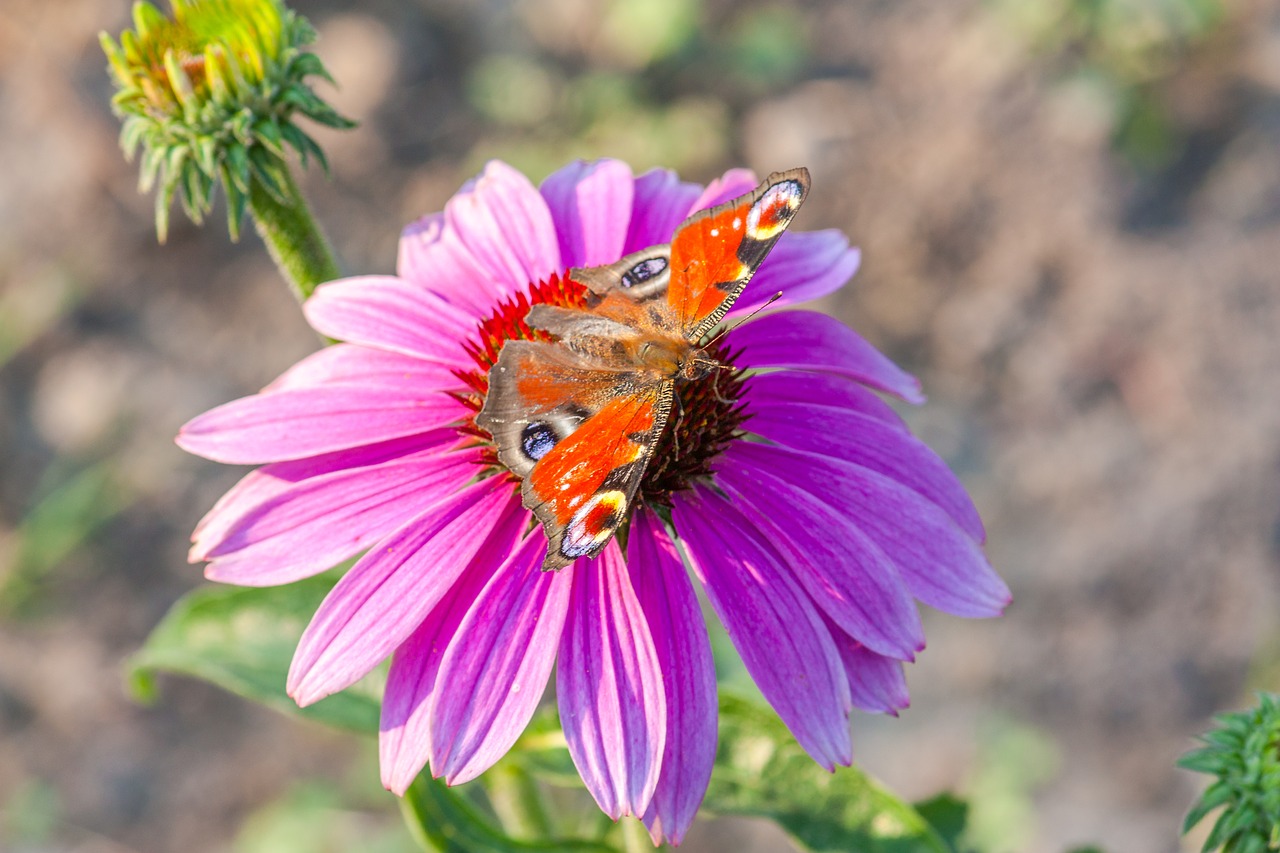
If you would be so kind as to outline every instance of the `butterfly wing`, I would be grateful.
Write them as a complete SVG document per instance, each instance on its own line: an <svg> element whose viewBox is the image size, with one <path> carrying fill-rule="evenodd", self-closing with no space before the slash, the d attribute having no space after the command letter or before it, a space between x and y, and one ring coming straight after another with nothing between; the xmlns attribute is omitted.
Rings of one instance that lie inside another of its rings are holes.
<svg viewBox="0 0 1280 853"><path fill-rule="evenodd" d="M779 173L773 173L752 192L716 207L694 214L679 227L670 247L670 283L667 289L667 303L681 331L689 341L698 341L723 318L772 247L790 223L807 195L810 179L807 168L798 168Z"/></svg>
<svg viewBox="0 0 1280 853"><path fill-rule="evenodd" d="M592 363L562 344L518 340L506 342L489 376L490 387L475 423L493 436L500 461L522 481L522 500L542 524L550 544L543 569L559 569L580 556L595 556L603 549L630 507L671 406L672 386L634 371L610 370Z"/></svg>
<svg viewBox="0 0 1280 853"><path fill-rule="evenodd" d="M581 557L594 557L604 548L628 513L657 440L661 434L671 404L672 384L669 380L617 396L547 453L524 480L522 492L524 503L542 523L549 542L543 570L558 569Z"/></svg>
<svg viewBox="0 0 1280 853"><path fill-rule="evenodd" d="M587 305L593 309L610 296L621 295L634 302L645 302L660 298L666 294L670 278L670 245L663 244L645 249L627 256L612 264L595 267L570 269L570 278L586 286L591 294Z"/></svg>
<svg viewBox="0 0 1280 853"><path fill-rule="evenodd" d="M616 377L587 362L569 348L546 342L514 340L506 343L489 375L489 389L482 409L476 418L476 424L494 437L500 461L519 478L524 479L541 458L605 405L614 392Z"/></svg>

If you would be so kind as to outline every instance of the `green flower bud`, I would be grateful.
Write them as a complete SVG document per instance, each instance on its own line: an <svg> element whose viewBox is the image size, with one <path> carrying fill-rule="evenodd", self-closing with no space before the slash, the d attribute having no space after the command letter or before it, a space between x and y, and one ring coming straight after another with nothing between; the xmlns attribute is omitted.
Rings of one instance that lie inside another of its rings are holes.
<svg viewBox="0 0 1280 853"><path fill-rule="evenodd" d="M173 15L169 19L146 0L139 0L133 8L134 29L122 32L117 42L104 32L99 36L118 90L112 108L122 118L121 145L130 160L142 149L140 188L144 193L156 185L156 231L162 243L166 237L170 204L180 190L184 211L198 224L211 209L214 185L221 184L227 198L229 231L235 240L255 183L283 204L292 185L284 158L287 147L297 152L304 165L313 156L327 169L323 152L315 141L293 122L298 114L335 129L355 126L312 92L306 78L316 75L333 82L317 56L302 49L315 40L311 26L276 0L171 0Z"/></svg>
<svg viewBox="0 0 1280 853"><path fill-rule="evenodd" d="M1220 848L1226 853L1280 850L1280 696L1261 694L1259 707L1247 711L1223 714L1216 718L1220 726L1200 737L1205 746L1186 754L1178 763L1179 767L1217 776L1188 814L1183 829L1184 834L1216 809L1222 809L1202 848L1205 852Z"/></svg>

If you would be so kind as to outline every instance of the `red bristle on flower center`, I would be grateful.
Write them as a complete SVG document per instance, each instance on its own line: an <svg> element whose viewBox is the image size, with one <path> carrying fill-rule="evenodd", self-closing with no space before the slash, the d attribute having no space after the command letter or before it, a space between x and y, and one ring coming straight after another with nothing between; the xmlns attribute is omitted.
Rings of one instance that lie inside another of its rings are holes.
<svg viewBox="0 0 1280 853"><path fill-rule="evenodd" d="M648 465L639 490L639 499L652 505L669 506L671 494L690 487L694 481L710 476L714 459L733 440L741 435L740 426L747 416L739 402L744 382L738 371L717 369L700 379L677 382L668 422ZM585 286L565 275L554 275L499 304L492 315L480 323L474 338L465 345L476 364L475 369L454 371L467 388L455 396L474 412L460 431L479 440L484 448L480 464L493 473L511 476L497 458L497 451L488 432L475 425L473 416L481 411L488 389L488 375L505 343L510 340L554 341L550 333L528 327L526 319L531 306L540 304L579 309L586 308L588 291ZM723 365L731 365L734 357L718 342L707 348L706 354Z"/></svg>

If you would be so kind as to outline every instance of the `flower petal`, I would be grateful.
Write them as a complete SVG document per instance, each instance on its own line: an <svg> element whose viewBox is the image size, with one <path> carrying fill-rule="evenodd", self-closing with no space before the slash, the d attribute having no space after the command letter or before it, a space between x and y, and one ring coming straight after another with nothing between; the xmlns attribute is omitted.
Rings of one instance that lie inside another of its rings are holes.
<svg viewBox="0 0 1280 853"><path fill-rule="evenodd" d="M447 366L466 366L471 362L462 345L478 325L474 317L436 295L402 279L388 276L367 276L345 279L322 285L303 306L308 322L319 332L333 338L399 353Z"/></svg>
<svg viewBox="0 0 1280 853"><path fill-rule="evenodd" d="M386 387L411 387L438 390L459 387L459 382L448 367L415 357L359 345L340 343L323 348L300 361L263 389L267 392L324 385L378 385Z"/></svg>
<svg viewBox="0 0 1280 853"><path fill-rule="evenodd" d="M457 441L457 431L450 429L430 431L409 437L297 460L271 464L249 473L227 492L201 520L193 533L193 545L190 562L202 560L209 547L226 536L227 532L246 512L306 479L350 468L357 468L379 464L430 448L441 449Z"/></svg>
<svg viewBox="0 0 1280 853"><path fill-rule="evenodd" d="M743 351L734 363L747 367L780 367L844 375L896 395L909 402L920 403L924 401L918 380L900 369L851 329L831 317L812 311L789 311L760 317L727 334L726 341L731 349Z"/></svg>
<svg viewBox="0 0 1280 853"><path fill-rule="evenodd" d="M354 683L404 642L437 604L484 545L510 498L510 486L498 478L490 478L437 502L369 551L338 583L321 604L297 646L287 683L288 693L303 707Z"/></svg>
<svg viewBox="0 0 1280 853"><path fill-rule="evenodd" d="M739 461L771 473L831 505L857 525L894 562L913 595L925 604L953 615L979 618L999 615L1010 601L1009 589L989 565L979 545L953 522L943 509L898 482L866 468L818 455L750 442L736 442L726 453Z"/></svg>
<svg viewBox="0 0 1280 853"><path fill-rule="evenodd" d="M748 375L746 379L743 398L751 409L759 404L781 407L794 404L803 405L820 402L824 405L841 407L878 420L904 432L908 429L901 417L877 395L858 383L845 377L797 370L778 370Z"/></svg>
<svg viewBox="0 0 1280 853"><path fill-rule="evenodd" d="M478 317L486 315L502 299L515 293L522 286L511 282L494 280L463 244L455 231L446 227L445 213L432 213L405 227L401 235L397 265L398 275L416 286L439 296L454 305L464 308Z"/></svg>
<svg viewBox="0 0 1280 853"><path fill-rule="evenodd" d="M838 290L852 278L860 265L860 250L849 247L847 238L836 229L817 232L800 232L788 231L782 234L727 316L731 318L749 314L763 305L777 292L783 296L774 304L778 307L813 300Z"/></svg>
<svg viewBox="0 0 1280 853"><path fill-rule="evenodd" d="M751 432L792 448L824 455L868 468L896 480L944 509L958 525L979 542L985 541L985 531L979 515L963 486L942 460L922 442L908 433L868 416L830 405L778 404L756 396L748 406L751 416L747 426Z"/></svg>
<svg viewBox="0 0 1280 853"><path fill-rule="evenodd" d="M804 749L824 768L851 764L852 748L847 722L851 699L848 681L835 644L812 601L791 577L791 570L772 545L759 532L754 522L744 517L730 502L703 486L677 494L673 497L675 526L713 606L756 684Z"/></svg>
<svg viewBox="0 0 1280 853"><path fill-rule="evenodd" d="M828 622L828 627L838 649L848 677L854 706L868 713L886 713L896 716L899 711L910 705L909 695L901 661L875 653L863 646L832 623Z"/></svg>
<svg viewBox="0 0 1280 853"><path fill-rule="evenodd" d="M626 255L655 245L669 243L676 229L690 213L702 190L697 184L681 182L674 171L662 169L653 169L636 179L629 227L622 253Z"/></svg>
<svg viewBox="0 0 1280 853"><path fill-rule="evenodd" d="M729 169L723 176L712 181L694 203L692 210L697 211L713 207L741 196L755 189L761 183L753 171L745 168Z"/></svg>
<svg viewBox="0 0 1280 853"><path fill-rule="evenodd" d="M218 541L203 536L197 558L215 561L205 570L208 579L251 586L268 586L286 583L321 572L371 546L414 516L428 502L422 496L452 493L474 477L479 455L474 451L447 453L435 448L372 466L337 471L294 484L252 507L224 529Z"/></svg>
<svg viewBox="0 0 1280 853"><path fill-rule="evenodd" d="M489 280L508 293L514 293L563 270L554 224L544 199L524 175L506 164L495 160L488 163L483 172L450 200L445 209L445 229L453 234Z"/></svg>
<svg viewBox="0 0 1280 853"><path fill-rule="evenodd" d="M497 574L475 600L445 655L439 677L441 688L429 716L432 772L452 785L469 781L488 769L510 749L535 713L553 668L573 588L575 568L571 566L554 573L540 570L547 546L544 535L531 534L513 558Z"/></svg>
<svg viewBox="0 0 1280 853"><path fill-rule="evenodd" d="M665 683L667 702L667 735L658 782L652 801L642 817L656 845L664 839L678 845L697 814L711 777L717 745L717 723L716 680L711 648L698 600L679 555L657 516L642 507L633 518L629 539L627 564L631 580L653 637Z"/></svg>
<svg viewBox="0 0 1280 853"><path fill-rule="evenodd" d="M902 660L911 660L924 645L924 632L913 598L894 565L884 552L838 511L765 468L746 461L731 448L723 454L715 479L788 559L795 575L821 610L843 629L876 651Z"/></svg>
<svg viewBox="0 0 1280 853"><path fill-rule="evenodd" d="M557 694L562 724L571 757L600 808L615 820L624 815L642 815L650 802L658 779L664 748L667 717L667 705L657 651L618 545L612 541L598 559L577 561L574 567L572 599L560 646L560 659L557 668Z"/></svg>
<svg viewBox="0 0 1280 853"><path fill-rule="evenodd" d="M539 188L551 214L558 238L561 264L566 267L596 266L614 262L622 256L632 208L634 181L630 167L622 161L606 159L589 163L581 160L569 164L550 175Z"/></svg>
<svg viewBox="0 0 1280 853"><path fill-rule="evenodd" d="M510 566L520 552L518 545L529 518L516 494L511 494L501 511L502 517L468 567L408 639L397 648L393 657L383 702L379 739L380 762L383 785L401 796L427 763L431 750L431 732L427 721L434 702L450 681L439 677L446 653L456 642L459 626L494 575Z"/></svg>
<svg viewBox="0 0 1280 853"><path fill-rule="evenodd" d="M300 459L422 433L455 422L470 411L446 393L419 393L414 389L343 385L292 389L262 393L227 403L194 418L182 427L176 441L186 451L212 460L234 464L255 464Z"/></svg>

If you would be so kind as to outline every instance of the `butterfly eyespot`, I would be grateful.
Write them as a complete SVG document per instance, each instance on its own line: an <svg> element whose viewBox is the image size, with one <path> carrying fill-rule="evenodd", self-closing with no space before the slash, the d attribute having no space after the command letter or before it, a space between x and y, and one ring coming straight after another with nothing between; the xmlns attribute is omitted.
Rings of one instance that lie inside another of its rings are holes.
<svg viewBox="0 0 1280 853"><path fill-rule="evenodd" d="M661 257L647 259L636 264L621 277L621 282L624 287L631 287L658 276L667 269L668 263L666 259Z"/></svg>
<svg viewBox="0 0 1280 853"><path fill-rule="evenodd" d="M552 449L558 441L558 437L548 424L537 422L526 425L521 434L521 449L525 456L533 461L538 461Z"/></svg>
<svg viewBox="0 0 1280 853"><path fill-rule="evenodd" d="M625 492L614 490L607 490L596 494L574 514L566 527L560 546L561 555L571 559L589 555L598 550L612 535L621 522L626 503Z"/></svg>
<svg viewBox="0 0 1280 853"><path fill-rule="evenodd" d="M788 180L771 186L749 210L746 222L746 235L751 238L762 241L771 239L779 235L791 221L797 211L804 194L804 189L798 181Z"/></svg>

